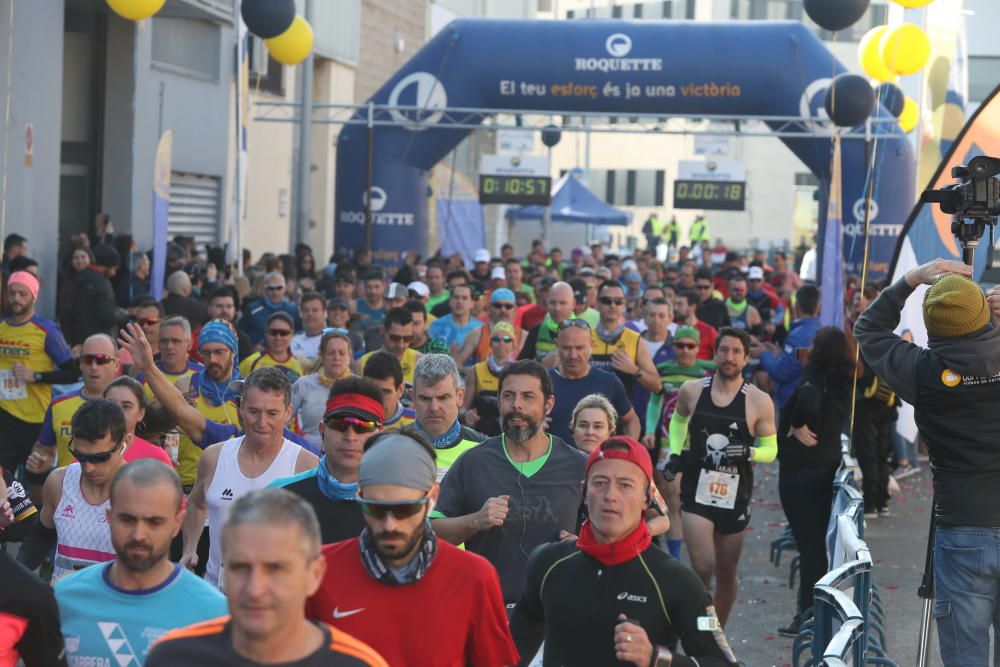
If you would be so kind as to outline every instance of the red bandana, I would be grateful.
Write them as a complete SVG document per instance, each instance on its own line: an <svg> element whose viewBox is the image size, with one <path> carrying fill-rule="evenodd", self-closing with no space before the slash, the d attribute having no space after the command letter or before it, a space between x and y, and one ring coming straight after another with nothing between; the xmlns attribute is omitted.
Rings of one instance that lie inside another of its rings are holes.
<svg viewBox="0 0 1000 667"><path fill-rule="evenodd" d="M579 549L607 566L617 565L632 559L645 550L651 545L652 537L645 521L641 520L635 530L617 542L606 544L597 542L591 522L588 518L582 525L577 542Z"/></svg>

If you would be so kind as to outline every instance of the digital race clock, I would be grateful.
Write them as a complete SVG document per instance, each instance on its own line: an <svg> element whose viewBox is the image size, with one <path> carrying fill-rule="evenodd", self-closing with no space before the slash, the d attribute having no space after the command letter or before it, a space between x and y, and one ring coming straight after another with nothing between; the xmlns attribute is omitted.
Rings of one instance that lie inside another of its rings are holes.
<svg viewBox="0 0 1000 667"><path fill-rule="evenodd" d="M705 209L743 211L745 207L745 182L738 181L675 180L674 185L673 207L680 209Z"/></svg>
<svg viewBox="0 0 1000 667"><path fill-rule="evenodd" d="M551 177L519 175L501 175L481 174L479 178L480 190L479 202L485 204L511 204L534 205L549 205L551 197Z"/></svg>

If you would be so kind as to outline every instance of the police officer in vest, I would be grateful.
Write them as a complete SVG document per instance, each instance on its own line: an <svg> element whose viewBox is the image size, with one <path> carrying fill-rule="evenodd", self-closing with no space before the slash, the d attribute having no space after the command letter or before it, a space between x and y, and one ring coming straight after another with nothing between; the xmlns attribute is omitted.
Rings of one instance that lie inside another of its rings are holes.
<svg viewBox="0 0 1000 667"><path fill-rule="evenodd" d="M644 223L642 231L646 239L646 249L655 253L658 245L662 242L663 228L663 224L660 220L657 214L653 211L648 217Z"/></svg>
<svg viewBox="0 0 1000 667"><path fill-rule="evenodd" d="M971 279L973 268L957 261L938 259L913 269L879 296L860 317L854 332L867 362L901 399L914 405L916 424L929 450L935 493L934 571L935 609L943 665L987 664L989 660L990 627L997 609L1000 575L984 553L993 553L1000 530L1000 458L1000 412L996 409L1000 380L1000 332L990 315L1000 316L1000 289L992 288L988 299ZM923 316L928 335L928 348L919 347L895 334L905 302L919 285L929 285L922 302Z"/></svg>
<svg viewBox="0 0 1000 667"><path fill-rule="evenodd" d="M694 246L704 241L711 241L711 235L708 222L703 215L699 215L692 224L689 230L690 243Z"/></svg>
<svg viewBox="0 0 1000 667"><path fill-rule="evenodd" d="M665 238L668 249L675 249L679 246L680 228L675 215L671 217L670 221L666 225L664 229Z"/></svg>

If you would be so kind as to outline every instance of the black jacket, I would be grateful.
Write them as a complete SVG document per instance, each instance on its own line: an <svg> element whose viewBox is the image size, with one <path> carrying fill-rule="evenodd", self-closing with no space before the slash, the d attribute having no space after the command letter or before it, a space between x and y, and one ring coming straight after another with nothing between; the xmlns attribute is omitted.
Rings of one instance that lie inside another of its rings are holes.
<svg viewBox="0 0 1000 667"><path fill-rule="evenodd" d="M899 398L914 406L916 424L928 447L933 475L936 519L940 526L1000 527L1000 410L996 408L1000 382L1000 330L991 324L970 335L944 339L929 338L927 350L907 341L894 333L906 300L914 290L901 279L882 293L860 317L855 327L855 335L867 363L889 385Z"/></svg>
<svg viewBox="0 0 1000 667"><path fill-rule="evenodd" d="M778 458L781 472L803 469L837 468L841 460L841 436L850 413L851 387L849 382L834 383L825 375L807 368L799 385L780 413L780 422L778 430ZM805 425L816 434L818 442L815 446L805 446L789 432L792 427L798 428Z"/></svg>
<svg viewBox="0 0 1000 667"><path fill-rule="evenodd" d="M614 647L614 630L622 613L646 630L650 642L674 652L673 666L678 667L726 667L737 664L722 630L718 625L711 598L693 570L652 545L633 559L608 567L579 550L576 542L562 541L538 547L528 561L524 593L512 613L510 627L524 666L530 664L544 638L544 666L617 665ZM683 646L684 656L675 652L679 643Z"/></svg>
<svg viewBox="0 0 1000 667"><path fill-rule="evenodd" d="M207 306L202 302L190 296L186 297L173 293L168 293L162 300L165 312L168 316L179 315L184 316L189 322L192 328L196 328L205 324L208 320Z"/></svg>
<svg viewBox="0 0 1000 667"><path fill-rule="evenodd" d="M77 273L74 279L72 311L73 326L72 331L73 338L69 344L80 344L93 334L104 333L117 337L118 331L125 318L125 312L117 307L115 296L111 283L102 273L90 267Z"/></svg>

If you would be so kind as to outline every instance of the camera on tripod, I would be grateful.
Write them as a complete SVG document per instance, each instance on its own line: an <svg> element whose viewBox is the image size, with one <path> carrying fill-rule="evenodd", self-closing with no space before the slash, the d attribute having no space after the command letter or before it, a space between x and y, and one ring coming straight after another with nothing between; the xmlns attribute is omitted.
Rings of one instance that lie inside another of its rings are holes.
<svg viewBox="0 0 1000 667"><path fill-rule="evenodd" d="M932 189L922 192L921 202L938 204L942 212L954 215L951 231L957 237L963 248L963 261L972 266L974 259L974 252L988 225L990 232L990 248L993 248L993 228L1000 213L1000 181L996 178L1000 173L1000 159L986 156L973 157L967 165L953 167L952 174L959 182L936 190ZM992 267L992 251L987 257L987 266Z"/></svg>

